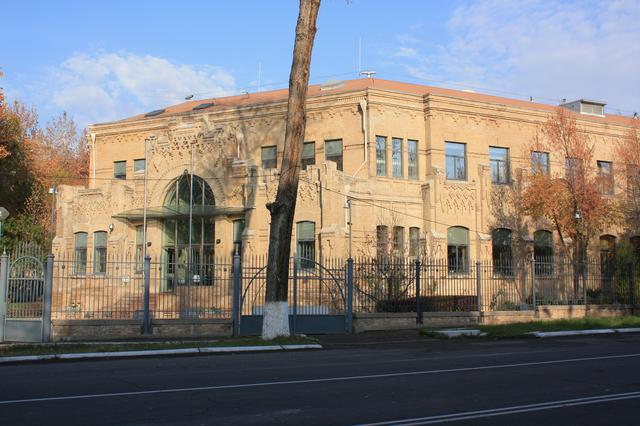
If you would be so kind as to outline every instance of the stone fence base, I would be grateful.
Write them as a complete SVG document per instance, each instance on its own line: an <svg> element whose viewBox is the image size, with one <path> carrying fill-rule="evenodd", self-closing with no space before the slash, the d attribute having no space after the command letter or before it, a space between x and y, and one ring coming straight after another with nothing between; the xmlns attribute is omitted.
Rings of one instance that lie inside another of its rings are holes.
<svg viewBox="0 0 640 426"><path fill-rule="evenodd" d="M587 307L583 305L563 306L540 306L534 311L447 312L424 312L422 325L416 324L416 313L364 313L354 314L353 323L354 332L359 333L369 331L411 329L422 327L462 327L483 324L502 324L533 321L590 317L617 317L633 314L632 305L591 305ZM141 334L141 320L52 320L52 341L82 341L93 340L134 339L144 338ZM232 323L230 319L187 320L183 319L173 319L171 320L152 320L152 331L151 338L178 338L229 337L232 333Z"/></svg>
<svg viewBox="0 0 640 426"><path fill-rule="evenodd" d="M52 341L92 341L122 339L137 339L144 338L141 333L142 327L141 321L131 320L52 320ZM148 338L195 338L230 337L232 333L232 324L230 319L212 319L208 320L152 320L152 333Z"/></svg>
<svg viewBox="0 0 640 426"><path fill-rule="evenodd" d="M633 305L591 305L587 307L583 305L563 306L555 305L551 306L538 306L535 311L511 311L469 312L423 312L423 325L416 324L416 313L366 313L354 314L353 326L356 333L380 330L409 329L423 327L462 327L483 324L487 325L526 322L538 320L548 320L593 317L618 317L633 314Z"/></svg>

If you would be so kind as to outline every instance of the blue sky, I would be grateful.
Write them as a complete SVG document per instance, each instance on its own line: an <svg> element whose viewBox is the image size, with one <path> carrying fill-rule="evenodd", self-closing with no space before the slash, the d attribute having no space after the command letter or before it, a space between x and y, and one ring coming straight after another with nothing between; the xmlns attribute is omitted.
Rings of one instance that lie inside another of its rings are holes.
<svg viewBox="0 0 640 426"><path fill-rule="evenodd" d="M180 102L189 93L201 98L258 90L258 63L261 69L261 89L285 87L289 74L298 2L293 0L255 1L152 1L66 2L6 0L0 8L2 35L0 39L0 65L5 75L0 82L9 99L18 99L39 109L42 123L66 109L81 125L112 120ZM561 99L594 98L608 102L608 112L629 115L640 109L640 0L600 1L485 0L429 1L322 0L311 72L312 83L357 77L359 38L362 42L362 68L373 69L382 78L460 88L555 103Z"/></svg>

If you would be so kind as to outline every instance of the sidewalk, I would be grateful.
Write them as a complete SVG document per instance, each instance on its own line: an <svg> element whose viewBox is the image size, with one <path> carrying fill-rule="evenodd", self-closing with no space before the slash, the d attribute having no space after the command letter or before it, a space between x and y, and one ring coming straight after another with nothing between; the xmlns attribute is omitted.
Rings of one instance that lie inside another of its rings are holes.
<svg viewBox="0 0 640 426"><path fill-rule="evenodd" d="M146 340L140 341L73 342L69 342L42 344L32 344L10 343L0 344L0 364L54 360L115 358L186 355L213 353L237 353L250 352L322 349L317 340L304 337L283 338L270 341L262 341L258 338L248 339L226 340L150 341Z"/></svg>

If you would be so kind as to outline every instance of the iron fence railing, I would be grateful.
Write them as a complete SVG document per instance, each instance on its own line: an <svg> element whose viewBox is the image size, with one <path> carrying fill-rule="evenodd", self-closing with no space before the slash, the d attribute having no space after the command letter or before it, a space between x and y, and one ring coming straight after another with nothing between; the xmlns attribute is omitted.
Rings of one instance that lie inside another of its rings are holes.
<svg viewBox="0 0 640 426"><path fill-rule="evenodd" d="M629 304L640 300L640 265L602 256L576 263L562 258L540 258L511 262L503 258L495 265L491 260L467 261L452 264L452 259L361 258L350 261L343 259L299 259L290 261L288 297L290 307L298 315L331 315L347 313L453 312L530 310L542 305ZM145 292L145 275L140 256L94 258L85 255L78 257L52 259L52 296L51 313L53 319L127 319L142 320L146 312L151 319L230 319L242 315L261 315L265 302L267 256L220 257L185 259L149 259L148 292ZM9 315L24 317L42 315L42 287L46 281L39 251L35 257L24 250L9 257L7 279L7 311ZM149 302L145 306L145 293Z"/></svg>

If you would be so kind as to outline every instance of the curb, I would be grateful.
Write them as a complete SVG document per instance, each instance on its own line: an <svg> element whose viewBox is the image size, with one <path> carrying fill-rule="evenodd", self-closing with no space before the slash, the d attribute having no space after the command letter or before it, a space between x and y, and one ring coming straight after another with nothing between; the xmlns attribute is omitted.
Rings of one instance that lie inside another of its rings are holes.
<svg viewBox="0 0 640 426"><path fill-rule="evenodd" d="M210 347L155 350L125 351L115 352L97 352L37 355L4 357L0 357L0 364L51 360L58 359L64 360L87 359L116 358L139 357L173 355L193 354L202 353L230 353L272 351L294 350L317 349L323 349L322 345L318 344L302 344L298 345L275 345L253 346Z"/></svg>
<svg viewBox="0 0 640 426"><path fill-rule="evenodd" d="M640 332L640 328L617 328L613 329L602 329L580 330L565 331L547 332L531 332L526 334L539 338L560 337L570 336L585 335L613 334L622 333L636 333Z"/></svg>

